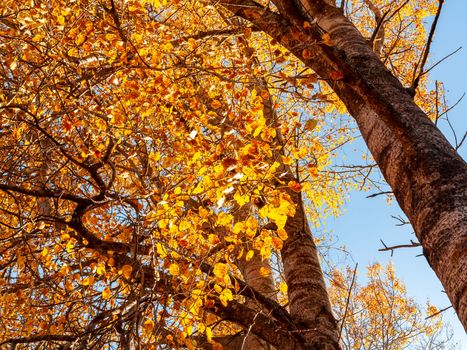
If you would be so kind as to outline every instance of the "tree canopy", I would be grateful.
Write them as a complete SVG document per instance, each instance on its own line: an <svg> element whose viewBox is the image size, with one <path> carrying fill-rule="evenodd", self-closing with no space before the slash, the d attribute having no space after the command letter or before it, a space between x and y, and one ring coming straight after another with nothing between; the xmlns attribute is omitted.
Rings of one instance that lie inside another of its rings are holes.
<svg viewBox="0 0 467 350"><path fill-rule="evenodd" d="M338 215L349 189L377 186L372 175L377 165L370 159L363 165L335 163L340 148L359 135L355 123L348 117L364 110L361 94L373 99L368 83L356 77L352 65L333 51L340 50L340 38L314 20L289 11L287 2L98 0L6 1L0 7L0 123L0 214L0 344L19 348L76 349L206 348L259 349L336 349L348 345L353 348L377 334L373 320L385 314L383 301L372 312L370 293L391 294L395 301L386 300L397 317L388 330L386 349L400 349L412 337L441 328L437 318L421 322L419 309L406 295L389 267L384 278L374 268L368 286L357 289L349 302L353 285L345 286L343 272L329 271L331 288L329 296L316 247L311 228L320 226L328 215ZM357 27L373 55L408 89L404 92L433 120L446 108L438 101L443 87L428 88L425 66L427 52L425 18L437 14L437 1L364 1L343 1L338 11ZM390 121L385 111L391 107L378 105L371 101L370 108L389 124L411 152L416 152L397 122ZM304 2L302 10L313 14L312 2ZM349 93L345 84L358 86ZM380 167L382 155L374 155ZM458 257L465 262L465 252ZM461 264L452 271L462 271Z"/></svg>

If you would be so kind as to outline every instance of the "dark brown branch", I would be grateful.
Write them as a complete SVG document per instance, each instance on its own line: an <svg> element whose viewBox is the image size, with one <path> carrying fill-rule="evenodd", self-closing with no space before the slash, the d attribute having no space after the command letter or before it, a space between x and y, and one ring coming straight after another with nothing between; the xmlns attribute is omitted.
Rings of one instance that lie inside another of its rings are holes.
<svg viewBox="0 0 467 350"><path fill-rule="evenodd" d="M272 318L268 317L259 311L255 311L243 304L231 302L226 306L222 305L220 302L216 302L213 312L224 320L236 323L242 326L246 329L250 329L252 333L266 341L277 348L283 350L298 350L305 349L304 345L299 341L297 340L298 332L291 333L285 326Z"/></svg>
<svg viewBox="0 0 467 350"><path fill-rule="evenodd" d="M392 194L394 192L390 191L384 191L376 193L366 196L366 198L372 198L382 195L388 194Z"/></svg>
<svg viewBox="0 0 467 350"><path fill-rule="evenodd" d="M393 256L393 254L394 250L402 248L412 248L421 246L421 244L413 241L411 239L411 244L406 244L391 246L387 246L384 242L384 241L380 239L381 243L383 244L384 248L381 248L377 250L380 251L391 251L391 256Z"/></svg>
<svg viewBox="0 0 467 350"><path fill-rule="evenodd" d="M197 40L202 39L213 37L226 36L230 36L241 35L245 33L245 29L251 29L252 32L257 32L261 30L254 26L250 26L252 27L239 28L219 29L215 30L211 30L199 32L195 34L184 36L177 39L171 41L172 44L178 44L189 39L193 39Z"/></svg>
<svg viewBox="0 0 467 350"><path fill-rule="evenodd" d="M283 306L282 306L274 300L267 297L260 293L250 286L245 282L238 278L232 275L229 275L232 280L236 281L240 288L239 290L239 294L249 298L258 302L263 306L266 312L278 320L282 322L287 325L287 329L291 330L295 330L296 328L290 316ZM201 271L211 276L213 270L212 266L208 264L203 262L200 266Z"/></svg>
<svg viewBox="0 0 467 350"><path fill-rule="evenodd" d="M424 68L430 51L433 38L441 12L443 4L444 4L444 0L439 0L439 5L429 33L423 54L420 61L415 65L413 76L412 83L409 89L413 92L414 96L419 83L421 76L425 75ZM418 70L419 73L415 78Z"/></svg>
<svg viewBox="0 0 467 350"><path fill-rule="evenodd" d="M0 190L14 192L22 194L39 198L54 198L68 200L74 202L78 204L87 205L92 204L92 201L86 198L81 197L62 191L58 191L43 189L36 189L38 190L31 189L27 189L19 186L13 185L0 184Z"/></svg>
<svg viewBox="0 0 467 350"><path fill-rule="evenodd" d="M75 340L79 336L69 335L51 334L48 334L44 335L39 335L27 337L18 338L14 338L8 339L1 343L0 344L0 348L2 345L11 344L23 344L39 342L46 341L52 341L71 342Z"/></svg>
<svg viewBox="0 0 467 350"><path fill-rule="evenodd" d="M364 0L364 1L373 13L375 17L375 20L377 24L371 37L369 42L375 52L379 55L381 55L381 51L383 47L385 34L384 31L384 22L385 18L388 14L388 11L382 14L379 8L369 0Z"/></svg>

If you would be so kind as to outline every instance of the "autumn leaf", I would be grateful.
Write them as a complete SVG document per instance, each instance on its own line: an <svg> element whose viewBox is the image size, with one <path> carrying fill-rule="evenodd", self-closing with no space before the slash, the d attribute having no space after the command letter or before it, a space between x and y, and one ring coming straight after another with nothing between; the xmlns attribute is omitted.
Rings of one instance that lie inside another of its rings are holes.
<svg viewBox="0 0 467 350"><path fill-rule="evenodd" d="M89 276L81 280L81 285L85 286L89 286L93 285L95 280L94 276Z"/></svg>
<svg viewBox="0 0 467 350"><path fill-rule="evenodd" d="M298 182L294 181L289 181L288 183L288 187L294 191L295 192L300 192L301 190L301 186Z"/></svg>
<svg viewBox="0 0 467 350"><path fill-rule="evenodd" d="M252 259L254 255L254 251L253 250L249 250L246 255L245 258L245 259L247 262L251 260Z"/></svg>
<svg viewBox="0 0 467 350"><path fill-rule="evenodd" d="M103 291L102 292L102 298L106 300L111 298L112 294L111 289L109 287L105 287Z"/></svg>
<svg viewBox="0 0 467 350"><path fill-rule="evenodd" d="M180 273L179 265L175 263L171 263L173 264L170 264L169 269L169 273L174 276L178 276Z"/></svg>
<svg viewBox="0 0 467 350"><path fill-rule="evenodd" d="M122 276L126 279L130 279L133 269L134 268L130 265L123 265L120 271L121 271Z"/></svg>
<svg viewBox="0 0 467 350"><path fill-rule="evenodd" d="M216 263L214 266L213 270L213 274L220 279L223 279L228 273L229 269L227 265L223 263Z"/></svg>
<svg viewBox="0 0 467 350"><path fill-rule="evenodd" d="M317 120L313 119L308 119L305 124L305 130L312 131L316 128L317 124Z"/></svg>
<svg viewBox="0 0 467 350"><path fill-rule="evenodd" d="M224 288L219 296L219 300L221 301L222 305L227 306L228 302L233 300L233 296L231 290L227 288Z"/></svg>

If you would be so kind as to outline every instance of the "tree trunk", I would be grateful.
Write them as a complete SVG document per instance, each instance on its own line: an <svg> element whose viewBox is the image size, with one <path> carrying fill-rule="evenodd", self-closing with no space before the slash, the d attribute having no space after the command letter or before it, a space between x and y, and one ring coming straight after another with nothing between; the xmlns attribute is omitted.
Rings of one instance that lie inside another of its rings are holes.
<svg viewBox="0 0 467 350"><path fill-rule="evenodd" d="M276 300L274 282L271 275L267 276L263 276L261 272L262 268L269 270L271 269L269 259L263 260L258 251L256 251L250 261L245 261L245 253L241 258L237 260L237 265L243 276L245 282L254 289L265 296L273 300ZM250 331L252 330L247 328L242 336L235 342L233 341L229 344L223 344L226 350L230 349L234 350L238 349L247 350L268 350L270 347L267 342L261 339ZM253 208L251 204L245 204L243 207L239 208L235 211L234 220L238 222L246 220L252 213L251 212ZM252 300L247 300L246 304L249 308L258 312L262 312L261 306Z"/></svg>
<svg viewBox="0 0 467 350"><path fill-rule="evenodd" d="M273 1L282 14L275 13L252 1L244 0L230 0L221 3L232 12L254 23L257 27L277 40L323 78L329 80L331 86L345 104L357 123L364 138L384 177L391 187L400 206L411 222L429 263L441 281L462 323L467 331L467 240L467 165L437 128L416 104L397 78L389 72L353 24L336 8L321 0L305 0L301 3L282 0ZM335 46L326 46L321 38L323 33L329 33ZM330 79L337 70L344 78L335 82ZM316 24L309 28L304 28L305 21Z"/></svg>
<svg viewBox="0 0 467 350"><path fill-rule="evenodd" d="M285 226L288 236L281 252L285 276L288 287L289 309L292 318L299 329L303 331L303 335L307 342L307 346L311 349L330 350L340 349L338 342L337 324L332 314L331 306L325 284L316 247L308 223L299 193L288 192L297 204L295 216L288 219Z"/></svg>
<svg viewBox="0 0 467 350"><path fill-rule="evenodd" d="M333 316L330 302L320 264L318 253L303 205L303 199L301 194L294 191L287 187L286 191L296 206L295 215L287 219L284 229L288 236L284 243L281 254L285 277L288 288L289 311L292 319L306 342L305 349L330 350L340 349L338 342L338 332L337 323ZM268 124L276 128L275 148L274 157L281 164L276 171L276 175L286 184L290 181L298 181L293 174L291 168L282 163L283 148L284 144L276 118L270 95L263 103L263 112ZM267 90L267 83L263 80L259 90Z"/></svg>

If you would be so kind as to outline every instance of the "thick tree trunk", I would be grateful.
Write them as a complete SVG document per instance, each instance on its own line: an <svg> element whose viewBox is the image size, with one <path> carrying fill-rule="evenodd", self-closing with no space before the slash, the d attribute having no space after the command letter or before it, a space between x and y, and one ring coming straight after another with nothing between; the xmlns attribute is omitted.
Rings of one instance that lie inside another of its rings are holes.
<svg viewBox="0 0 467 350"><path fill-rule="evenodd" d="M331 85L357 122L363 136L384 177L392 189L398 202L412 224L429 263L441 281L463 325L467 329L467 243L467 165L427 116L415 103L400 82L385 67L359 32L338 9L320 0L305 0L301 3L282 0L274 1L282 14L274 13L252 1L244 0L226 0L224 6L253 23L259 28L277 40L323 78L329 79L335 71L342 73L343 80L331 81ZM329 33L336 46L332 47L324 45L321 38L323 33ZM305 21L317 24L306 30L303 25Z"/></svg>
<svg viewBox="0 0 467 350"><path fill-rule="evenodd" d="M465 328L467 327L467 165L422 110L418 107L402 85L386 68L371 49L358 31L336 8L314 1L307 1L307 10L324 30L329 33L336 44L337 49L341 50L349 69L354 76L348 82L364 102L363 106L353 106L348 96L341 94L357 122L364 138L386 180L392 189L398 202L412 224L428 261L440 279Z"/></svg>

